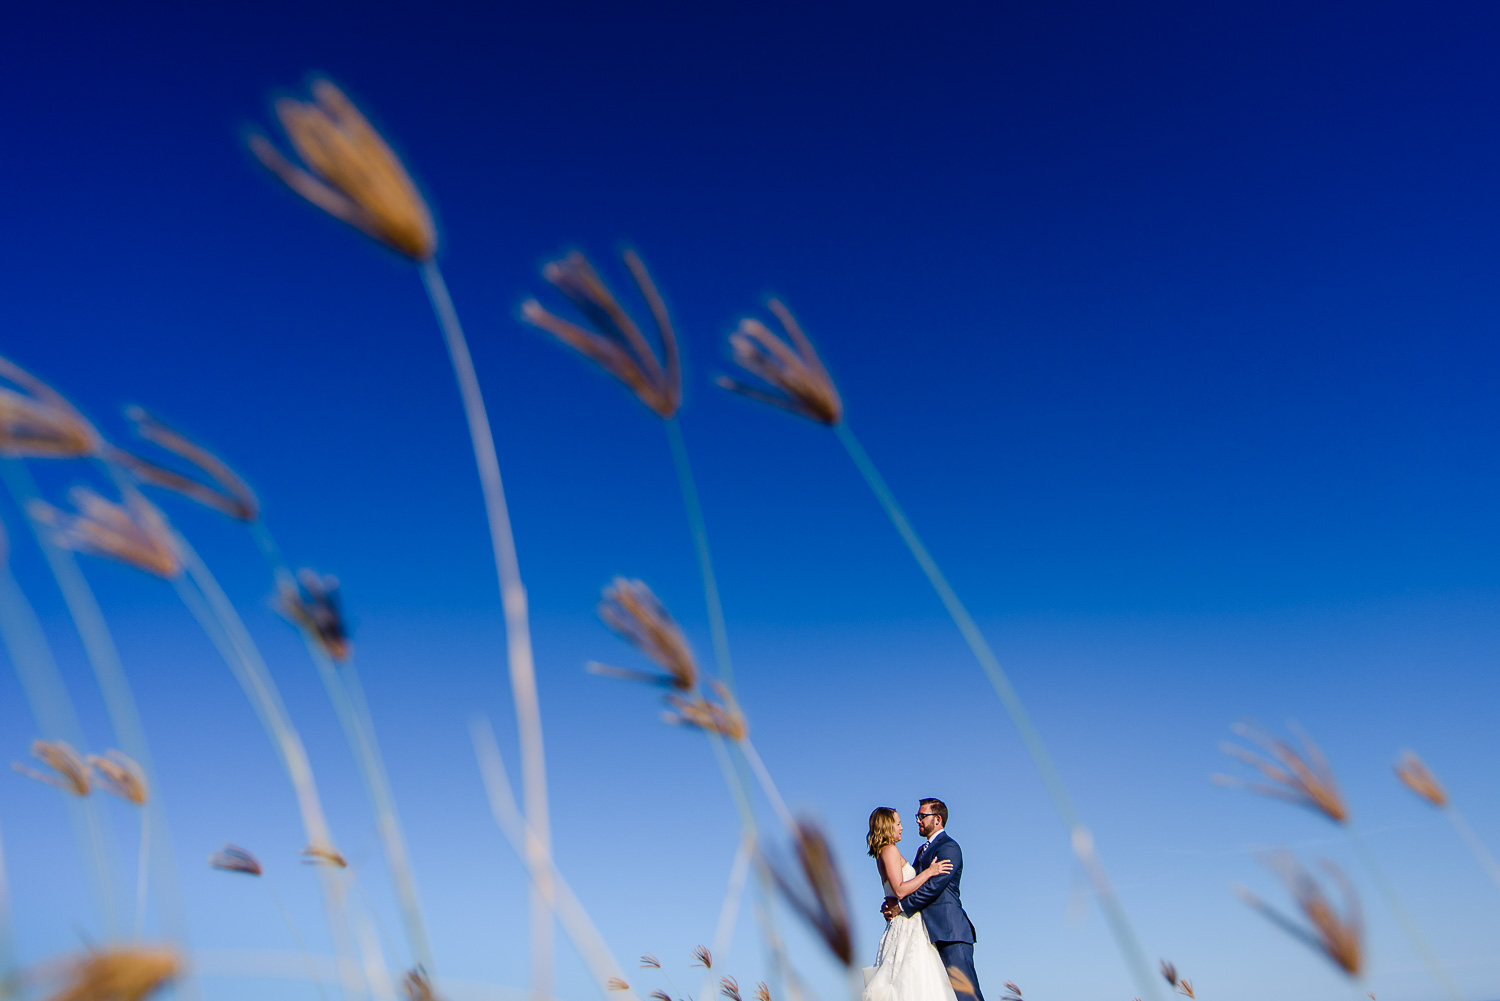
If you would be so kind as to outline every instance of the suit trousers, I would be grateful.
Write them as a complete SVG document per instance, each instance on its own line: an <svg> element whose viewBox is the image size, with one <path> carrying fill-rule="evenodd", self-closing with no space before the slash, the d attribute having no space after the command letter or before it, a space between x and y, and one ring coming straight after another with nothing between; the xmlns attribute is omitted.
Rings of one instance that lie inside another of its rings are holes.
<svg viewBox="0 0 1500 1001"><path fill-rule="evenodd" d="M973 963L973 942L933 942L939 953L944 967L955 967L968 978L973 987L973 1001L984 1001ZM966 1001L967 995L960 994L958 1001Z"/></svg>

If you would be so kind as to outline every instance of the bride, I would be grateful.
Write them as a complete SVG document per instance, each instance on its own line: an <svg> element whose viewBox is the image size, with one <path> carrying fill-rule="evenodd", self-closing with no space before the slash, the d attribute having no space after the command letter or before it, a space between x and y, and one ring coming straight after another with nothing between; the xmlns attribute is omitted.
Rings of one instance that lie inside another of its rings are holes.
<svg viewBox="0 0 1500 1001"><path fill-rule="evenodd" d="M866 983L861 1001L955 1001L956 996L939 953L930 941L922 914L918 912L910 915L897 913L889 922L880 942L875 966L863 969ZM893 808L879 807L870 814L868 839L869 855L875 858L886 897L905 898L933 877L950 872L952 863L938 858L919 874L905 860L897 847L904 833L899 814Z"/></svg>

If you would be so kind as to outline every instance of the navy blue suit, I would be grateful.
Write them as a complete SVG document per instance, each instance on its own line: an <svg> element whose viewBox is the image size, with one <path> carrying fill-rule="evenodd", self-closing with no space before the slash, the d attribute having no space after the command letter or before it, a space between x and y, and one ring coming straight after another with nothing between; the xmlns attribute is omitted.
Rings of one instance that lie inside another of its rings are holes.
<svg viewBox="0 0 1500 1001"><path fill-rule="evenodd" d="M973 965L973 944L976 939L974 927L962 907L959 893L963 863L960 845L942 830L918 851L912 864L919 874L936 859L945 859L953 864L949 873L934 876L900 902L900 910L907 915L921 912L931 942L938 949L945 967L956 967L968 977L974 988L974 1001L984 1001Z"/></svg>

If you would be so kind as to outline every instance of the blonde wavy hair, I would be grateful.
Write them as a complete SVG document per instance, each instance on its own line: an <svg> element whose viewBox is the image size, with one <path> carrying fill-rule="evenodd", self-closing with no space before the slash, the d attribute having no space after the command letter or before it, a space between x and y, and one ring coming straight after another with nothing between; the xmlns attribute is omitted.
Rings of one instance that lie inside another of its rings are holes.
<svg viewBox="0 0 1500 1001"><path fill-rule="evenodd" d="M869 820L869 831L867 835L868 854L872 857L877 857L884 846L899 843L896 834L896 809L887 807L878 807L871 814Z"/></svg>

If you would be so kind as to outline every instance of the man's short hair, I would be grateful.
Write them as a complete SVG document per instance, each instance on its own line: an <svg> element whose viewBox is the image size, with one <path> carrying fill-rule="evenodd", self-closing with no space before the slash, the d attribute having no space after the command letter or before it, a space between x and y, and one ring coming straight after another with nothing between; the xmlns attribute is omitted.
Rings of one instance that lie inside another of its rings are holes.
<svg viewBox="0 0 1500 1001"><path fill-rule="evenodd" d="M946 827L948 816L948 810L945 804L941 800L934 798L924 798L919 801L919 809L922 807L930 807L930 812L938 815L943 827Z"/></svg>

